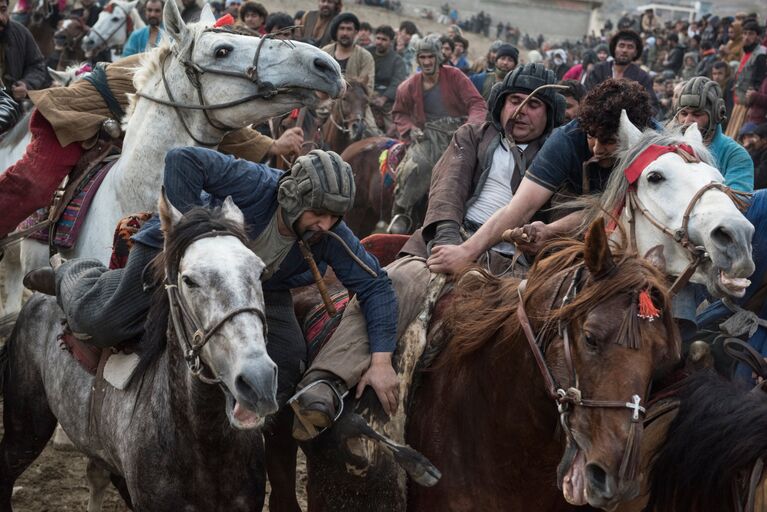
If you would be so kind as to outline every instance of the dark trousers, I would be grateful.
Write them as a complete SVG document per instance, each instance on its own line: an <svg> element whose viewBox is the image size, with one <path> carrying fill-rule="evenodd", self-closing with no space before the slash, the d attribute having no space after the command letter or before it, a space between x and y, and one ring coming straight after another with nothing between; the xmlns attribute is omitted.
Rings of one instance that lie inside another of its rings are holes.
<svg viewBox="0 0 767 512"><path fill-rule="evenodd" d="M278 366L278 379L277 402L282 407L293 394L296 386L307 367L307 350L305 340L300 326L295 315L292 298L290 291L264 291L268 332L267 339L267 352L269 356Z"/></svg>

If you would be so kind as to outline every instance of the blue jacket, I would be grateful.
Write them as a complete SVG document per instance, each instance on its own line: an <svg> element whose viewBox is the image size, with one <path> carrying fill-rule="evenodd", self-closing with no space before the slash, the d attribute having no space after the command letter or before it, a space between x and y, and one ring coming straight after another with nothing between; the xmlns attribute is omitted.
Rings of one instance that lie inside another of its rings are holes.
<svg viewBox="0 0 767 512"><path fill-rule="evenodd" d="M754 188L754 165L752 160L745 148L723 133L720 125L717 125L714 137L708 147L710 151L716 160L718 168L724 177L726 185L736 190L746 192L752 192Z"/></svg>
<svg viewBox="0 0 767 512"><path fill-rule="evenodd" d="M733 301L740 306L745 305L765 283L767 271L767 190L758 190L753 193L750 205L744 216L755 226L755 233L752 242L752 253L755 266L755 270L750 278L751 284L747 289L744 297ZM718 330L718 325L733 314L720 300L716 300L703 310L697 317L697 322L701 329ZM767 357L767 328L760 326L747 342L763 355ZM737 373L739 377L747 381L751 381L751 370L740 364ZM761 305L757 315L762 319L767 319L767 301Z"/></svg>
<svg viewBox="0 0 767 512"><path fill-rule="evenodd" d="M253 240L266 228L278 208L277 189L281 172L268 166L239 159L204 148L188 147L169 150L165 162L164 185L169 201L182 212L203 204L201 197L203 191L211 195L211 204L219 204L230 195L244 215L249 235ZM378 274L375 278L360 268L337 241L330 237L324 237L309 246L320 270L324 274L329 264L347 289L356 294L366 319L371 352L393 352L396 346L397 302L391 281L374 256L368 254L344 222L340 222L333 229L354 253ZM265 290L286 290L314 283L311 272L296 243L272 277L262 284ZM164 244L158 218L153 218L134 236L134 240L159 249Z"/></svg>
<svg viewBox="0 0 767 512"><path fill-rule="evenodd" d="M145 27L132 32L123 48L122 57L125 57L150 50L159 45L164 35L164 27L162 22L159 27L159 33L154 46L150 48L147 46L149 42L149 32L150 26L145 26Z"/></svg>

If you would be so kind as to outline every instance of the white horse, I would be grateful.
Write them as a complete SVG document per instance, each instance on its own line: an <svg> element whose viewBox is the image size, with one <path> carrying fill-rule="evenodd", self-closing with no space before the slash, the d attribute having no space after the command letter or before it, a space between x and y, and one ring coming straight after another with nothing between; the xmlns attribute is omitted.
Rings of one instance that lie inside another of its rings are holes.
<svg viewBox="0 0 767 512"><path fill-rule="evenodd" d="M112 48L124 46L131 32L146 26L137 11L138 0L131 1L113 0L100 12L97 20L82 41L81 46L87 57L98 54L102 50L106 48Z"/></svg>
<svg viewBox="0 0 767 512"><path fill-rule="evenodd" d="M622 115L619 133L622 150L621 158L611 176L601 202L602 211L615 213L620 210L619 220L624 232L629 235L639 254L645 254L660 246L668 275L677 278L675 293L688 281L705 286L716 297L726 296L741 297L750 283L747 278L754 272L751 241L755 229L739 209L723 185L724 180L712 156L704 144L698 127L694 124L681 135L679 130L659 133L653 130L642 132L632 124L624 111ZM654 158L648 151L657 146L674 148L686 144L693 151L691 159L685 150L665 152ZM632 166L636 174L635 184L631 186L625 172ZM613 236L621 236L618 229Z"/></svg>
<svg viewBox="0 0 767 512"><path fill-rule="evenodd" d="M102 183L92 202L90 211L82 226L76 246L61 253L64 258L91 257L106 262L110 255L113 233L118 220L127 214L154 209L161 184L166 151L176 147L203 145L216 148L227 132L288 112L299 106L315 105L319 100L317 92L336 98L342 94L344 85L339 66L330 55L308 44L272 39L261 39L211 27L215 21L209 6L203 9L200 23L186 26L174 2L166 2L164 15L167 40L164 45L147 54L134 78L137 94L132 100L121 158ZM47 265L48 247L36 241L26 239L22 244L21 266L7 256L0 264L6 267L5 284L7 290L0 318L13 318L21 308L21 279L27 271Z"/></svg>

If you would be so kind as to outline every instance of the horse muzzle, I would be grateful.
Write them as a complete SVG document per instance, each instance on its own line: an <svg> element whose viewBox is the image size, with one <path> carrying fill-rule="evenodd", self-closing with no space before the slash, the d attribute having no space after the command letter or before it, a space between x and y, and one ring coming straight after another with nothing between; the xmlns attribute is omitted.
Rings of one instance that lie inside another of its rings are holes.
<svg viewBox="0 0 767 512"><path fill-rule="evenodd" d="M269 360L269 364L262 362L254 368L244 369L234 377L232 385L226 384L225 391L227 402L227 414L232 425L239 429L250 429L262 426L265 417L276 412L279 408L276 400L277 386L277 366Z"/></svg>

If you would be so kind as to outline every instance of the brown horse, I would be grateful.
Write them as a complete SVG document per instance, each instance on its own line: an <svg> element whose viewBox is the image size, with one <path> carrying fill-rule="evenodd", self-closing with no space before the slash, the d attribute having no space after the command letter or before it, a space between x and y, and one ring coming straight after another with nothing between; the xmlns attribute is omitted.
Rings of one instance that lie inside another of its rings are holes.
<svg viewBox="0 0 767 512"><path fill-rule="evenodd" d="M432 488L411 487L409 510L425 511L504 510L564 510L569 508L562 495L573 505L587 504L608 509L639 491L635 475L641 429L640 413L630 405L645 400L653 371L679 357L679 337L673 322L665 277L646 261L620 250L613 255L605 238L602 222L592 226L585 242L565 241L553 244L554 254L538 260L529 273L526 288L513 279L496 280L483 276L477 284L459 285L448 327L452 336L431 371L426 373L415 403L408 430L408 442L442 470L442 480ZM537 362L532 341L533 332L543 360ZM552 394L562 396L559 415Z"/></svg>
<svg viewBox="0 0 767 512"><path fill-rule="evenodd" d="M87 27L80 18L74 17L63 21L60 28L54 33L55 46L59 53L58 63L56 67L56 71L62 71L71 66L78 65L87 59L81 47L82 40L86 33Z"/></svg>
<svg viewBox="0 0 767 512"><path fill-rule="evenodd" d="M368 129L365 119L365 113L369 103L368 92L366 81L354 78L348 78L346 92L343 96L332 103L328 117L324 119L316 115L307 109L296 110L292 114L282 118L273 119L270 126L273 138L278 138L287 129L300 125L304 133L304 141L302 145L301 156L314 149L329 150L341 154L349 144L362 138ZM286 159L278 158L275 164L278 168L284 169L288 167Z"/></svg>
<svg viewBox="0 0 767 512"><path fill-rule="evenodd" d="M645 260L618 248L613 255L606 238L601 220L591 227L586 242L560 241L551 246L547 256L535 263L524 287L516 278L496 279L485 274L468 274L457 286L447 310L447 328L443 347L430 369L422 373L409 402L408 444L428 458L442 473L442 479L432 488L409 485L407 510L426 511L521 510L571 510L563 495L573 504L608 508L637 494L636 475L643 405L654 370L679 358L679 336L672 319L666 281L662 273ZM334 428L306 448L309 467L310 511L329 510L341 502L351 510L404 510L404 505L396 502L396 469L386 457L368 454L367 465L352 443ZM380 405L364 395L360 403L347 406L380 417Z"/></svg>
<svg viewBox="0 0 767 512"><path fill-rule="evenodd" d="M58 23L59 18L57 9L53 4L53 0L34 0L32 7L29 12L29 20L27 26L42 54L46 59L54 52L54 36Z"/></svg>
<svg viewBox="0 0 767 512"><path fill-rule="evenodd" d="M354 233L362 237L374 232L384 230L390 219L393 201L394 182L387 183L385 174L381 172L380 158L382 153L398 144L397 140L386 137L371 137L353 143L347 147L341 155L344 160L349 163L354 171L356 190L356 197L354 206L345 219L347 223Z"/></svg>

